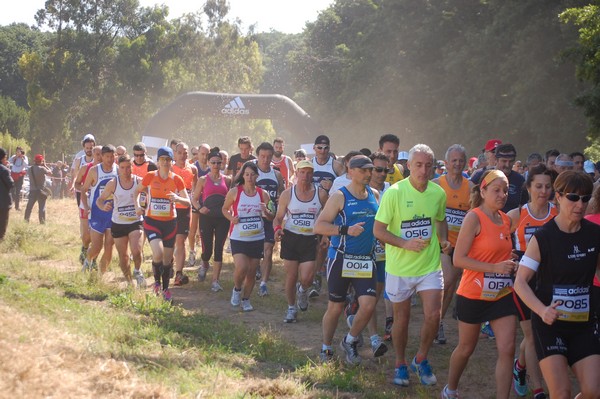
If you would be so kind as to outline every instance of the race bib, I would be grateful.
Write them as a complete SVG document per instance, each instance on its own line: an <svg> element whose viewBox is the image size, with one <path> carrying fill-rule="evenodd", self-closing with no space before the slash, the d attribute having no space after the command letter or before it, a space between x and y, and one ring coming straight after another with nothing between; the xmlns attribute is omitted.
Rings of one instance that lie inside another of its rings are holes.
<svg viewBox="0 0 600 399"><path fill-rule="evenodd" d="M572 322L585 322L589 320L590 300L590 287L578 287L574 285L555 285L553 288L553 292L552 303L558 302L559 304L556 308L559 313L558 320Z"/></svg>
<svg viewBox="0 0 600 399"><path fill-rule="evenodd" d="M406 240L409 240L415 238L420 238L424 240L430 240L432 237L432 225L431 218L421 218L401 222L401 237Z"/></svg>
<svg viewBox="0 0 600 399"><path fill-rule="evenodd" d="M309 235L313 234L313 229L315 221L315 214L309 213L303 213L299 214L291 214L291 222L289 225L291 231L298 234Z"/></svg>
<svg viewBox="0 0 600 399"><path fill-rule="evenodd" d="M374 248L375 257L375 261L378 262L382 262L386 260L385 251L385 246L381 244L380 240L376 240L375 249Z"/></svg>
<svg viewBox="0 0 600 399"><path fill-rule="evenodd" d="M466 215L467 211L461 210L460 209L446 208L446 219L448 226L448 230L454 232L458 232L462 225L464 218Z"/></svg>
<svg viewBox="0 0 600 399"><path fill-rule="evenodd" d="M542 227L540 226L526 226L524 230L524 238L526 243L530 243L529 242L534 233Z"/></svg>
<svg viewBox="0 0 600 399"><path fill-rule="evenodd" d="M151 198L150 207L150 215L158 217L171 217L171 204L170 200L161 198Z"/></svg>
<svg viewBox="0 0 600 399"><path fill-rule="evenodd" d="M353 278L371 278L373 274L374 267L374 263L372 257L363 255L355 255L345 254L343 259L342 272L342 277Z"/></svg>
<svg viewBox="0 0 600 399"><path fill-rule="evenodd" d="M119 215L121 220L126 221L135 221L139 219L139 217L136 213L134 205L129 205L125 206L117 207L117 211Z"/></svg>
<svg viewBox="0 0 600 399"><path fill-rule="evenodd" d="M146 208L147 204L147 196L146 192L141 192L140 195L139 199L140 207L145 208Z"/></svg>
<svg viewBox="0 0 600 399"><path fill-rule="evenodd" d="M255 236L260 234L263 227L263 222L261 216L253 216L251 217L243 217L239 219L239 228L240 234L239 232L240 237L248 237Z"/></svg>
<svg viewBox="0 0 600 399"><path fill-rule="evenodd" d="M481 299L486 300L493 300L501 298L509 294L513 285L511 275L507 274L488 273L484 273L484 282L481 295Z"/></svg>

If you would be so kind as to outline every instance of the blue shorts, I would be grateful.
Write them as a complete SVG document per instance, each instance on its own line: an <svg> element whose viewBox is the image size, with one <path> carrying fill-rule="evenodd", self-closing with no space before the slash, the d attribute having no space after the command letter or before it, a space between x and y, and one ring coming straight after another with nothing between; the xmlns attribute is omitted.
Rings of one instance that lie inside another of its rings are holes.
<svg viewBox="0 0 600 399"><path fill-rule="evenodd" d="M329 301L334 302L345 302L349 286L352 284L357 298L364 295L376 297L376 272L372 273L371 278L358 278L342 277L342 273L343 255L339 255L336 259L328 258L327 261L327 282L329 294Z"/></svg>
<svg viewBox="0 0 600 399"><path fill-rule="evenodd" d="M376 262L376 282L379 283L385 283L385 261L378 261L380 262Z"/></svg>
<svg viewBox="0 0 600 399"><path fill-rule="evenodd" d="M89 225L90 229L100 234L104 234L106 230L111 229L112 223L112 214L109 212L108 217L104 215L98 216L94 216L90 217L89 221Z"/></svg>

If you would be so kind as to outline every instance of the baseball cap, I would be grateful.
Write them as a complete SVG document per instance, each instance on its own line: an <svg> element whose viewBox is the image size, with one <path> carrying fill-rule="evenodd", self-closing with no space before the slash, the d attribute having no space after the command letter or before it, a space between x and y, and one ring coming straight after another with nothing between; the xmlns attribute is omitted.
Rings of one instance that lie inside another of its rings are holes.
<svg viewBox="0 0 600 399"><path fill-rule="evenodd" d="M321 144L330 145L330 141L328 137L325 135L319 135L315 140L314 144Z"/></svg>
<svg viewBox="0 0 600 399"><path fill-rule="evenodd" d="M95 137L91 134L87 134L83 137L82 142L82 144L86 142L87 141L94 141L95 143Z"/></svg>
<svg viewBox="0 0 600 399"><path fill-rule="evenodd" d="M517 153L516 149L513 144L506 143L508 144L500 144L495 148L495 152L496 158L515 158Z"/></svg>
<svg viewBox="0 0 600 399"><path fill-rule="evenodd" d="M369 157L359 155L354 157L350 160L349 167L350 169L359 168L364 169L371 168L375 168Z"/></svg>
<svg viewBox="0 0 600 399"><path fill-rule="evenodd" d="M314 169L314 167L311 161L305 160L300 160L296 165L296 169L308 168L313 169Z"/></svg>
<svg viewBox="0 0 600 399"><path fill-rule="evenodd" d="M590 160L586 160L584 163L583 167L585 172L588 173L592 174L595 173L595 167L594 163Z"/></svg>
<svg viewBox="0 0 600 399"><path fill-rule="evenodd" d="M408 160L409 155L408 152L404 151L400 151L398 155L398 160Z"/></svg>
<svg viewBox="0 0 600 399"><path fill-rule="evenodd" d="M498 145L502 144L502 141L498 139L490 139L492 140L488 140L483 150L484 151L493 151Z"/></svg>
<svg viewBox="0 0 600 399"><path fill-rule="evenodd" d="M44 158L42 154L36 154L34 158L34 161L37 162L43 162Z"/></svg>
<svg viewBox="0 0 600 399"><path fill-rule="evenodd" d="M162 156L166 156L173 160L174 159L173 152L171 148L167 146L163 146L158 149L157 155L157 159L161 157Z"/></svg>
<svg viewBox="0 0 600 399"><path fill-rule="evenodd" d="M439 160L438 162L437 160L436 166L437 168L446 169L446 165L445 165L444 161Z"/></svg>
<svg viewBox="0 0 600 399"><path fill-rule="evenodd" d="M468 162L468 164L470 168L474 167L474 165L478 158L476 157L471 157Z"/></svg>

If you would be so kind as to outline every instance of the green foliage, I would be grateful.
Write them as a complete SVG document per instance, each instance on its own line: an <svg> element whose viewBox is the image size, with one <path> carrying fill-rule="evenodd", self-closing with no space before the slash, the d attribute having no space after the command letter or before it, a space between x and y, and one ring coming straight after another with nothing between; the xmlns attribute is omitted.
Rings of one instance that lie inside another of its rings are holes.
<svg viewBox="0 0 600 399"><path fill-rule="evenodd" d="M27 111L23 108L18 106L15 101L7 97L0 96L0 132L9 132L15 137L25 137L29 130L29 117Z"/></svg>

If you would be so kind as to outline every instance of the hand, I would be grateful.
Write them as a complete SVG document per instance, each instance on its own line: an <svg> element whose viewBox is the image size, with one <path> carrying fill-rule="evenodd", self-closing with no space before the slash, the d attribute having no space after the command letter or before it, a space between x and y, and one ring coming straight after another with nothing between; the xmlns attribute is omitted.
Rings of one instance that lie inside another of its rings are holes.
<svg viewBox="0 0 600 399"><path fill-rule="evenodd" d="M201 207L198 211L200 214L204 214L205 215L209 213L209 209L206 207L205 206Z"/></svg>
<svg viewBox="0 0 600 399"><path fill-rule="evenodd" d="M136 206L136 215L139 216L143 216L145 212L144 208L138 206L137 208Z"/></svg>
<svg viewBox="0 0 600 399"><path fill-rule="evenodd" d="M319 246L323 249L327 249L329 245L330 242L329 237L325 236L321 236L321 238L319 242Z"/></svg>
<svg viewBox="0 0 600 399"><path fill-rule="evenodd" d="M510 259L509 259L496 264L495 265L496 273L501 274L511 274L517 271L518 265L514 260Z"/></svg>
<svg viewBox="0 0 600 399"><path fill-rule="evenodd" d="M407 241L406 241L403 247L404 249L415 252L420 252L424 249L429 245L430 240L426 240L419 238L413 238Z"/></svg>
<svg viewBox="0 0 600 399"><path fill-rule="evenodd" d="M554 302L549 306L545 307L540 316L544 322L545 323L549 325L551 325L556 321L559 316L560 312L555 307L559 306L559 302Z"/></svg>
<svg viewBox="0 0 600 399"><path fill-rule="evenodd" d="M277 229L274 234L275 236L275 240L277 241L281 241L282 237L284 234L283 229L279 228L281 229Z"/></svg>
<svg viewBox="0 0 600 399"><path fill-rule="evenodd" d="M169 199L171 202L175 202L177 201L179 197L176 193L172 192L169 192L167 195Z"/></svg>
<svg viewBox="0 0 600 399"><path fill-rule="evenodd" d="M360 222L350 226L349 226L347 234L354 237L358 236L365 230L363 226L366 223L364 222Z"/></svg>
<svg viewBox="0 0 600 399"><path fill-rule="evenodd" d="M450 255L452 248L451 244L449 241L445 240L445 241L440 242L441 251L445 254L448 255Z"/></svg>
<svg viewBox="0 0 600 399"><path fill-rule="evenodd" d="M328 179L323 179L325 180L321 180L320 184L322 188L326 190L327 191L329 191L333 183L333 181Z"/></svg>
<svg viewBox="0 0 600 399"><path fill-rule="evenodd" d="M111 211L113 207L112 201L105 201L103 205L102 210L106 212Z"/></svg>
<svg viewBox="0 0 600 399"><path fill-rule="evenodd" d="M234 225L239 223L239 216L236 216L231 219L231 224L235 224Z"/></svg>

